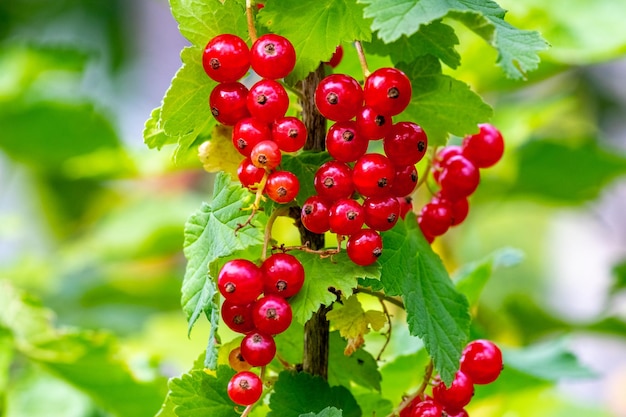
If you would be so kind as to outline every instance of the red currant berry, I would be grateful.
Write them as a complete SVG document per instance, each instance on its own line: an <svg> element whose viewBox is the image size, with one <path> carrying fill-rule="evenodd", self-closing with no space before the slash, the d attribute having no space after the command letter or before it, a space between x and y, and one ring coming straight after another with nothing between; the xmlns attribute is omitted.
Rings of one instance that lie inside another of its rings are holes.
<svg viewBox="0 0 626 417"><path fill-rule="evenodd" d="M453 414L449 413L447 413L447 417L469 417L469 416L466 410L463 408L458 412Z"/></svg>
<svg viewBox="0 0 626 417"><path fill-rule="evenodd" d="M432 400L425 400L415 405L409 417L443 417L443 407Z"/></svg>
<svg viewBox="0 0 626 417"><path fill-rule="evenodd" d="M434 237L442 235L448 230L451 225L452 219L452 214L450 205L446 202L432 202L432 201L423 206L418 221L420 227L425 236L426 235Z"/></svg>
<svg viewBox="0 0 626 417"><path fill-rule="evenodd" d="M274 121L272 128L272 138L283 152L295 152L301 149L305 144L307 137L307 130L303 122L299 119L295 117L285 117Z"/></svg>
<svg viewBox="0 0 626 417"><path fill-rule="evenodd" d="M358 132L368 140L379 140L390 134L393 126L392 117L383 115L376 112L370 107L365 106L356 114L356 125Z"/></svg>
<svg viewBox="0 0 626 417"><path fill-rule="evenodd" d="M351 196L354 191L354 187L352 179L352 169L345 163L333 160L325 163L317 170L314 179L314 187L319 196L329 201L335 201L342 198L347 198Z"/></svg>
<svg viewBox="0 0 626 417"><path fill-rule="evenodd" d="M261 36L255 41L250 50L250 63L253 70L262 77L270 79L278 79L286 77L294 68L296 61L296 55L295 50L292 44L289 40L282 36L274 34L266 34Z"/></svg>
<svg viewBox="0 0 626 417"><path fill-rule="evenodd" d="M391 192L394 196L399 197L407 196L413 192L418 182L418 173L416 167L413 165L408 165L404 166L395 166L395 170L394 181L391 188Z"/></svg>
<svg viewBox="0 0 626 417"><path fill-rule="evenodd" d="M399 203L400 211L400 216L403 220L404 219L408 213L412 211L413 207L412 199L409 195L404 197L396 197Z"/></svg>
<svg viewBox="0 0 626 417"><path fill-rule="evenodd" d="M469 212L469 203L467 198L463 198L456 200L450 200L442 196L441 196L440 192L433 197L432 202L441 202L449 205L451 210L451 226L457 225L461 223L466 219Z"/></svg>
<svg viewBox="0 0 626 417"><path fill-rule="evenodd" d="M363 102L363 90L359 83L353 78L344 74L332 74L321 81L315 91L315 103L320 113L326 118L333 121L345 121L349 120L355 116L362 106Z"/></svg>
<svg viewBox="0 0 626 417"><path fill-rule="evenodd" d="M433 161L431 171L433 175L433 179L438 182L439 180L439 176L441 172L447 164L450 158L462 154L462 147L454 145L450 145L442 148L438 151Z"/></svg>
<svg viewBox="0 0 626 417"><path fill-rule="evenodd" d="M239 304L234 304L229 300L225 299L221 308L221 317L223 322L232 330L238 333L248 333L254 330L254 325L252 317L252 312L251 308L253 303L238 305Z"/></svg>
<svg viewBox="0 0 626 417"><path fill-rule="evenodd" d="M244 76L248 70L250 65L250 53L247 45L242 39L235 35L229 34L221 34L210 40L206 46L203 53L203 66L205 71L209 77L218 82L233 82L238 80Z"/></svg>
<svg viewBox="0 0 626 417"><path fill-rule="evenodd" d="M461 371L458 371L450 387L446 387L442 381L433 387L433 400L442 405L446 412L453 414L459 412L470 402L472 397L474 394L474 386L472 381L466 374Z"/></svg>
<svg viewBox="0 0 626 417"><path fill-rule="evenodd" d="M240 120L249 116L246 99L247 98L248 90L244 85L238 82L231 82L218 84L212 91L209 98L209 102L212 114L219 123L230 126L234 125Z"/></svg>
<svg viewBox="0 0 626 417"><path fill-rule="evenodd" d="M266 171L264 169L256 167L247 156L240 164L237 170L237 175L239 180L242 185L252 191L256 191L257 185L261 182Z"/></svg>
<svg viewBox="0 0 626 417"><path fill-rule="evenodd" d="M351 121L335 122L329 129L326 138L326 149L331 156L338 161L343 162L351 162L355 161L367 151L369 141L358 133L356 127L355 122Z"/></svg>
<svg viewBox="0 0 626 417"><path fill-rule="evenodd" d="M355 264L363 266L369 265L375 262L381 256L383 248L382 239L379 233L370 229L363 229L349 237L347 242L346 249L348 256Z"/></svg>
<svg viewBox="0 0 626 417"><path fill-rule="evenodd" d="M372 107L376 112L387 115L393 116L402 112L408 105L410 101L412 93L412 89L410 81L406 75L400 70L393 68L380 68L369 75L365 81L364 90L364 97L366 105Z"/></svg>
<svg viewBox="0 0 626 417"><path fill-rule="evenodd" d="M252 116L271 124L275 120L284 116L289 106L289 97L284 87L279 83L270 79L263 79L252 86L249 91L247 98L247 106L249 111Z"/></svg>
<svg viewBox="0 0 626 417"><path fill-rule="evenodd" d="M256 167L263 168L267 170L271 170L277 167L280 163L282 158L282 154L277 144L271 140L264 140L255 145L250 154L250 158L252 162Z"/></svg>
<svg viewBox="0 0 626 417"><path fill-rule="evenodd" d="M424 156L427 148L427 136L420 126L411 122L400 122L393 125L391 133L384 138L383 145L386 156L396 165L413 165L420 161Z"/></svg>
<svg viewBox="0 0 626 417"><path fill-rule="evenodd" d="M332 55L329 61L328 61L324 63L328 65L332 68L336 68L342 60L344 53L343 47L340 45L338 45Z"/></svg>
<svg viewBox="0 0 626 417"><path fill-rule="evenodd" d="M252 367L243 357L241 353L241 347L237 347L231 351L228 358L230 367L237 372L249 371Z"/></svg>
<svg viewBox="0 0 626 417"><path fill-rule="evenodd" d="M479 133L466 137L462 144L462 154L476 165L479 168L486 168L494 165L500 160L504 152L504 141L500 131L490 124L479 124Z"/></svg>
<svg viewBox="0 0 626 417"><path fill-rule="evenodd" d="M475 384L488 384L496 380L502 370L503 366L502 354L497 345L490 341L482 340L476 340L468 344L463 351L461 359L461 370L472 379Z"/></svg>
<svg viewBox="0 0 626 417"><path fill-rule="evenodd" d="M268 124L256 118L245 118L238 121L233 128L232 137L233 144L237 151L243 155L249 157L252 149L259 142L271 139L271 131Z"/></svg>
<svg viewBox="0 0 626 417"><path fill-rule="evenodd" d="M328 231L330 227L329 220L329 205L324 199L319 196L310 196L305 202L302 207L301 214L301 221L303 226L308 230L314 233L322 234Z"/></svg>
<svg viewBox="0 0 626 417"><path fill-rule="evenodd" d="M396 224L400 214L400 205L396 197L392 196L387 196L385 197L367 197L363 203L363 207L365 216L365 224L372 229L379 231L385 231L391 229Z"/></svg>
<svg viewBox="0 0 626 417"><path fill-rule="evenodd" d="M263 385L261 379L255 374L248 371L240 372L234 375L229 382L227 388L227 392L230 399L235 403L243 406L247 406L253 404L260 399L263 389Z"/></svg>
<svg viewBox="0 0 626 417"><path fill-rule="evenodd" d="M257 329L262 332L273 335L281 333L287 330L292 321L292 309L288 302L282 297L270 294L258 299L253 308L253 320Z"/></svg>
<svg viewBox="0 0 626 417"><path fill-rule="evenodd" d="M337 234L349 236L361 230L365 219L363 207L355 200L348 198L344 198L335 202L331 207L329 211L329 217L330 231Z"/></svg>
<svg viewBox="0 0 626 417"><path fill-rule="evenodd" d="M218 275L218 289L225 299L234 304L248 304L256 300L263 290L263 279L261 269L250 261L243 259L235 259L225 263Z"/></svg>
<svg viewBox="0 0 626 417"><path fill-rule="evenodd" d="M389 159L383 155L372 153L364 155L357 160L353 168L353 182L356 190L364 196L368 197L390 195L395 175L395 168Z"/></svg>
<svg viewBox="0 0 626 417"><path fill-rule="evenodd" d="M457 200L471 195L479 185L480 179L479 169L470 161L461 155L457 155L450 158L447 162L438 179L441 187L441 195L453 200Z"/></svg>
<svg viewBox="0 0 626 417"><path fill-rule="evenodd" d="M284 204L293 201L296 197L300 188L300 184L296 175L288 171L278 171L272 173L268 176L265 191L268 197L272 200L280 204Z"/></svg>
<svg viewBox="0 0 626 417"><path fill-rule="evenodd" d="M264 366L270 363L276 354L276 346L274 338L271 335L255 330L244 337L241 343L241 354L247 362L253 366Z"/></svg>
<svg viewBox="0 0 626 417"><path fill-rule="evenodd" d="M290 297L298 293L303 285L305 277L305 272L303 267L299 260L292 255L284 253L276 253L267 258L263 263L261 267L264 275L264 295L273 294L285 298Z"/></svg>

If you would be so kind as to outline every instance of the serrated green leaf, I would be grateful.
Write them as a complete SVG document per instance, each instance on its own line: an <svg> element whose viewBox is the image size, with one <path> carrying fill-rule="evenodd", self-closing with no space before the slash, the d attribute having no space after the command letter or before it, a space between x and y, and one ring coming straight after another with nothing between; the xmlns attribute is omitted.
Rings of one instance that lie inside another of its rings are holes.
<svg viewBox="0 0 626 417"><path fill-rule="evenodd" d="M492 115L492 108L484 102L479 95L470 90L467 84L446 75L441 74L441 65L435 56L427 55L417 59L410 64L402 63L397 67L405 72L412 82L413 94L410 104L404 113L408 119L415 121L424 129L428 136L429 146L445 145L449 133L462 137L467 134L476 133L478 124L488 121Z"/></svg>
<svg viewBox="0 0 626 417"><path fill-rule="evenodd" d="M306 199L316 193L314 186L314 177L317 170L322 164L332 159L327 152L312 152L304 151L296 155L291 155L285 154L282 159L281 164L281 168L289 171L293 173L298 177L300 185L299 193L296 197L296 201L301 207Z"/></svg>
<svg viewBox="0 0 626 417"><path fill-rule="evenodd" d="M402 295L405 305L410 333L421 338L428 352L433 359L435 367L446 384L451 383L458 368L461 352L468 339L470 319L467 298L456 291L440 258L432 249L423 236L413 214L409 213L405 221L401 221L391 230L383 233L383 254L380 259L382 267L381 280L388 295Z"/></svg>
<svg viewBox="0 0 626 417"><path fill-rule="evenodd" d="M317 413L330 406L342 410L345 417L360 417L362 413L352 394L343 386L330 387L328 383L321 377L302 372L298 373L287 371L280 373L274 387L274 392L270 399L270 412L267 417L296 417L308 413Z"/></svg>
<svg viewBox="0 0 626 417"><path fill-rule="evenodd" d="M316 413L309 413L300 415L300 417L341 417L343 416L342 411L337 409L333 407L327 407L319 413L315 414Z"/></svg>
<svg viewBox="0 0 626 417"><path fill-rule="evenodd" d="M165 134L164 130L159 126L161 115L161 106L152 110L149 120L145 122L143 133L144 143L151 149L155 148L159 150L166 145L177 143L177 138L173 138Z"/></svg>
<svg viewBox="0 0 626 417"><path fill-rule="evenodd" d="M170 390L169 396L174 406L174 410L177 417L199 417L203 416L220 417L236 417L239 415L235 410L235 405L228 396L227 391L227 386L229 381L235 373L230 367L224 366L218 367L216 376L212 376L201 370L196 370L183 375L179 378L175 378L171 379L168 385Z"/></svg>
<svg viewBox="0 0 626 417"><path fill-rule="evenodd" d="M329 383L333 386L337 385L350 386L352 382L362 387L375 390L380 391L381 387L381 376L378 370L378 365L373 356L362 348L357 349L354 353L348 356L344 354L346 342L337 331L330 332L329 351L329 358L328 379Z"/></svg>
<svg viewBox="0 0 626 417"><path fill-rule="evenodd" d="M259 14L260 21L272 32L287 37L292 43L295 49L297 58L296 65L288 80L297 81L303 79L324 61L328 61L338 45L344 42L352 42L356 40L368 41L371 39L370 22L363 17L363 7L354 1L338 0L321 0L314 2L303 2L299 0L282 0L267 3Z"/></svg>
<svg viewBox="0 0 626 417"><path fill-rule="evenodd" d="M303 325L321 305L329 306L335 301L337 296L334 292L328 291L331 287L344 294L351 294L353 289L357 286L358 277L380 278L380 267L376 264L364 267L354 264L349 259L344 251L330 258L323 258L315 254L300 252L293 253L301 262L305 270L305 282L300 292L290 299L294 319Z"/></svg>
<svg viewBox="0 0 626 417"><path fill-rule="evenodd" d="M379 291L383 290L383 286L379 279L363 278L359 278L358 283L358 285L362 287L369 288L373 291Z"/></svg>
<svg viewBox="0 0 626 417"><path fill-rule="evenodd" d="M326 317L334 328L338 330L343 338L348 340L348 344L345 351L345 355L349 355L356 349L363 345L364 341L363 336L370 332L370 327L375 330L379 330L383 327L387 320L383 312L372 310L364 311L361 304L356 295L352 295L346 299L343 299L343 304L335 303L332 310L327 313Z"/></svg>

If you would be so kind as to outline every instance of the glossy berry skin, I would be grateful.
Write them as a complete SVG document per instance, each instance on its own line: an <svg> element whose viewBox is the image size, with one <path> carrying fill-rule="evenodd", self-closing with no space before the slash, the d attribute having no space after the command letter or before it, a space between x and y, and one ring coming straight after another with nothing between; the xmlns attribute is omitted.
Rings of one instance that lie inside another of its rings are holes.
<svg viewBox="0 0 626 417"><path fill-rule="evenodd" d="M270 335L256 330L244 336L240 346L242 355L249 364L253 366L264 366L270 363L276 354L276 346L274 338Z"/></svg>
<svg viewBox="0 0 626 417"><path fill-rule="evenodd" d="M396 197L397 201L399 202L400 212L400 216L403 220L404 219L408 213L412 211L413 207L412 199L409 195L404 197Z"/></svg>
<svg viewBox="0 0 626 417"><path fill-rule="evenodd" d="M414 165L398 166L394 166L395 170L394 181L391 188L391 192L394 196L399 197L407 196L414 191L418 181L418 173L416 168Z"/></svg>
<svg viewBox="0 0 626 417"><path fill-rule="evenodd" d="M240 120L249 116L249 112L247 108L247 99L248 90L244 85L238 82L232 82L228 83L219 83L212 91L209 98L209 102L212 114L218 122L224 125L233 126Z"/></svg>
<svg viewBox="0 0 626 417"><path fill-rule="evenodd" d="M479 124L479 133L467 137L463 140L462 147L462 151L463 155L475 164L479 168L486 168L495 165L501 158L504 152L504 140L499 130L490 124Z"/></svg>
<svg viewBox="0 0 626 417"><path fill-rule="evenodd" d="M314 187L319 196L329 201L335 201L342 198L347 198L351 196L354 191L354 187L352 179L352 170L347 164L335 160L331 160L323 164L316 172L314 179Z"/></svg>
<svg viewBox="0 0 626 417"><path fill-rule="evenodd" d="M252 303L239 305L235 304L228 300L224 300L221 309L221 317L223 322L232 330L238 333L246 334L254 330L254 325L252 317Z"/></svg>
<svg viewBox="0 0 626 417"><path fill-rule="evenodd" d="M391 189L395 176L395 168L389 159L383 155L372 153L364 155L357 160L353 168L353 181L356 191L366 197L382 196L391 194Z"/></svg>
<svg viewBox="0 0 626 417"><path fill-rule="evenodd" d="M247 188L252 191L256 191L257 187L254 185L261 182L266 171L262 168L258 168L251 162L250 158L246 157L242 161L238 167L237 171L237 175L239 180L243 187Z"/></svg>
<svg viewBox="0 0 626 417"><path fill-rule="evenodd" d="M222 34L215 37L209 41L204 50L202 60L204 69L209 77L218 82L233 82L238 80L246 74L250 66L250 54L248 46L240 37L230 34Z"/></svg>
<svg viewBox="0 0 626 417"><path fill-rule="evenodd" d="M250 63L253 70L259 75L264 78L273 79L278 79L286 77L294 68L296 61L296 55L294 47L289 40L282 36L274 34L266 34L259 37L252 46L250 50Z"/></svg>
<svg viewBox="0 0 626 417"><path fill-rule="evenodd" d="M247 106L251 115L265 122L270 123L284 116L289 106L289 98L285 89L280 83L270 79L263 79L254 84L250 89L247 98Z"/></svg>
<svg viewBox="0 0 626 417"><path fill-rule="evenodd" d="M298 118L290 116L278 119L272 124L272 138L283 152L295 152L303 148L307 138L307 129L303 122Z"/></svg>
<svg viewBox="0 0 626 417"><path fill-rule="evenodd" d="M443 417L443 407L432 400L425 400L415 405L411 412L410 417Z"/></svg>
<svg viewBox="0 0 626 417"><path fill-rule="evenodd" d="M464 408L459 411L459 412L451 414L452 413L447 413L447 417L469 417L469 416L466 410Z"/></svg>
<svg viewBox="0 0 626 417"><path fill-rule="evenodd" d="M288 302L282 297L270 294L258 299L253 308L253 320L257 329L262 332L273 335L284 332L288 328L292 321L292 310Z"/></svg>
<svg viewBox="0 0 626 417"><path fill-rule="evenodd" d="M420 161L426 153L428 141L426 134L419 125L411 122L400 122L393 125L390 134L385 137L383 142L383 146L386 156L391 160L394 165L413 165Z"/></svg>
<svg viewBox="0 0 626 417"><path fill-rule="evenodd" d="M461 198L457 200L451 200L443 196L438 192L431 201L441 203L447 204L450 206L451 214L451 226L457 225L463 222L467 218L469 211L469 203L467 198Z"/></svg>
<svg viewBox="0 0 626 417"><path fill-rule="evenodd" d="M256 118L249 117L239 120L234 126L232 134L232 143L236 150L244 156L249 157L251 152L255 145L262 141L271 139L271 131L268 124Z"/></svg>
<svg viewBox="0 0 626 417"><path fill-rule="evenodd" d="M433 175L433 179L438 182L439 180L439 176L449 161L453 156L462 155L462 147L455 145L450 145L440 149L437 153L433 161L431 169Z"/></svg>
<svg viewBox="0 0 626 417"><path fill-rule="evenodd" d="M457 155L450 158L439 176L438 181L441 187L441 195L452 200L457 200L469 196L475 191L479 184L480 180L480 176L478 168L470 161L461 155Z"/></svg>
<svg viewBox="0 0 626 417"><path fill-rule="evenodd" d="M276 253L267 258L261 266L263 272L264 286L264 295L273 294L285 298L291 297L299 292L303 285L305 277L305 272L303 267L299 260L292 255L285 253Z"/></svg>
<svg viewBox="0 0 626 417"><path fill-rule="evenodd" d="M351 121L335 122L328 130L326 138L326 148L330 155L336 160L342 162L353 162L366 153L368 147L369 141L364 137L358 133L355 122Z"/></svg>
<svg viewBox="0 0 626 417"><path fill-rule="evenodd" d="M218 289L224 298L234 304L244 305L255 301L262 292L263 288L263 279L261 270L253 263L245 259L234 259L225 263L218 275Z"/></svg>
<svg viewBox="0 0 626 417"><path fill-rule="evenodd" d="M282 159L282 154L277 144L271 140L264 140L255 145L250 154L250 160L256 167L271 170L277 167L280 163Z"/></svg>
<svg viewBox="0 0 626 417"><path fill-rule="evenodd" d="M237 372L248 371L253 367L242 357L240 346L230 351L228 359L229 363L232 369Z"/></svg>
<svg viewBox="0 0 626 417"><path fill-rule="evenodd" d="M343 47L340 45L338 45L332 55L329 61L328 61L324 63L328 65L332 68L336 68L340 63L343 57L344 53Z"/></svg>
<svg viewBox="0 0 626 417"><path fill-rule="evenodd" d="M344 74L333 74L324 78L319 84L315 92L315 103L320 113L326 118L333 121L346 121L352 119L362 107L363 103L363 90L359 83L353 78Z"/></svg>
<svg viewBox="0 0 626 417"><path fill-rule="evenodd" d="M432 392L434 401L442 405L445 411L451 414L459 413L471 400L474 393L474 386L472 380L465 374L461 371L457 371L454 379L450 387L446 387L441 380L437 385L435 385Z"/></svg>
<svg viewBox="0 0 626 417"><path fill-rule="evenodd" d="M383 248L382 239L379 233L370 229L362 229L362 230L352 235L347 242L346 249L348 256L355 264L363 266L369 265L375 262L381 256Z"/></svg>
<svg viewBox="0 0 626 417"><path fill-rule="evenodd" d="M406 75L400 70L393 68L380 68L369 75L365 81L364 90L364 96L365 104L381 114L392 116L399 114L407 107L411 99L412 89L410 81Z"/></svg>
<svg viewBox="0 0 626 417"><path fill-rule="evenodd" d="M434 237L442 235L448 230L451 225L452 219L452 214L450 205L446 202L432 202L432 201L423 206L418 221L420 227L423 233L426 235Z"/></svg>
<svg viewBox="0 0 626 417"><path fill-rule="evenodd" d="M321 234L325 233L330 229L329 218L329 212L330 206L328 202L320 196L315 195L308 198L303 204L301 212L301 222L306 229L314 233Z"/></svg>
<svg viewBox="0 0 626 417"><path fill-rule="evenodd" d="M300 184L296 175L288 171L277 171L272 173L268 176L265 188L265 192L270 199L280 204L284 204L293 201L297 195L300 189Z"/></svg>
<svg viewBox="0 0 626 417"><path fill-rule="evenodd" d="M243 371L234 375L229 382L227 388L227 392L230 399L235 403L243 406L247 406L253 404L260 399L263 389L263 384L260 378L255 374L249 371Z"/></svg>
<svg viewBox="0 0 626 417"><path fill-rule="evenodd" d="M498 346L488 340L479 339L471 342L467 345L463 351L461 359L461 370L472 379L475 384L488 384L495 381L501 372L503 367L503 363L502 354Z"/></svg>
<svg viewBox="0 0 626 417"><path fill-rule="evenodd" d="M350 198L344 198L337 201L330 207L329 216L330 231L336 234L349 236L361 230L364 223L365 217L363 207L357 201Z"/></svg>
<svg viewBox="0 0 626 417"><path fill-rule="evenodd" d="M387 196L385 197L367 197L363 203L363 207L365 216L365 224L372 229L379 231L385 231L390 229L396 224L398 219L400 216L400 204L395 196Z"/></svg>
<svg viewBox="0 0 626 417"><path fill-rule="evenodd" d="M374 111L371 107L365 106L356 114L356 125L358 132L368 140L379 140L390 134L393 126L392 117L383 115Z"/></svg>

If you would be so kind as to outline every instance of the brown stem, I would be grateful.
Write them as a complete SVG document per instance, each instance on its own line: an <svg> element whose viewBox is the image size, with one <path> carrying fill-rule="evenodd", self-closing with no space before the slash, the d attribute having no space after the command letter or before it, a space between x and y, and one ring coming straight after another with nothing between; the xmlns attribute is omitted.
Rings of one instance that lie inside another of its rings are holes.
<svg viewBox="0 0 626 417"><path fill-rule="evenodd" d="M246 9L247 23L249 35L252 43L253 43L258 39L256 29L254 22L254 13L253 9L254 5L251 0L246 0Z"/></svg>
<svg viewBox="0 0 626 417"><path fill-rule="evenodd" d="M433 362L431 358L426 368L424 376L422 383L415 393L403 399L402 403L387 417L393 417L399 415L400 411L410 404L414 399L418 397L423 395L430 382L434 368Z"/></svg>
<svg viewBox="0 0 626 417"><path fill-rule="evenodd" d="M366 59L365 53L361 42L359 41L355 41L355 48L356 48L359 59L360 64L364 75L364 78L366 78L372 73L370 73Z"/></svg>

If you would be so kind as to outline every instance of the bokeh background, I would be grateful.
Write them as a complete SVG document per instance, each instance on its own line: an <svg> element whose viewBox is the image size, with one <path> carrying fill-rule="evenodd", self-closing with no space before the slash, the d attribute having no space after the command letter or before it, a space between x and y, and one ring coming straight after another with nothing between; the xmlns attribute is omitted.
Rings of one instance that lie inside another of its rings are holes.
<svg viewBox="0 0 626 417"><path fill-rule="evenodd" d="M148 150L142 139L143 123L159 103L180 63L179 52L185 44L164 0L0 0L0 293L0 414L9 417L56 417L127 415L127 409L113 407L102 393L111 387L80 385L80 378L52 364L63 359L41 354L53 351L22 343L14 328L31 329L27 316L11 310L11 295L28 300L60 329L105 330L113 341L107 348L139 378L165 390L165 378L183 373L204 348L207 325L201 323L188 340L185 319L179 307L180 286L185 264L181 251L184 220L209 197L212 180L193 155L173 163L172 149ZM506 154L500 165L484 172L480 189L472 198L469 219L434 244L452 272L472 262L491 258L495 268L475 311L475 335L487 335L506 348L533 346L548 368L531 384L517 381L513 375L478 396L469 409L471 416L626 416L626 154L626 0L503 0L498 3L510 11L507 19L519 28L539 30L553 46L543 54L541 67L523 82L507 80L495 64L496 52L460 25L462 67L449 73L466 81L495 108L494 122L508 140ZM392 348L407 354L400 331ZM357 58L348 45L344 65L350 66ZM157 411L159 402L145 407ZM82 378L98 381L93 373Z"/></svg>

